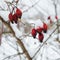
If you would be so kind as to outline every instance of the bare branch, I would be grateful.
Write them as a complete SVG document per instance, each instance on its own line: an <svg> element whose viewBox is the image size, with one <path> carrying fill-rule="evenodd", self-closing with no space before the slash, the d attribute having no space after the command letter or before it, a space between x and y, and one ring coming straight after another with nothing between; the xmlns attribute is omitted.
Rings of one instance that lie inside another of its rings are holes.
<svg viewBox="0 0 60 60"><path fill-rule="evenodd" d="M7 23L0 15L0 19L10 30L14 33L12 33L15 38L17 39L17 43L19 44L27 58L29 59L27 60L32 60L32 59L26 49L22 41L20 40L22 39L17 38L15 35L15 33L9 23Z"/></svg>
<svg viewBox="0 0 60 60"><path fill-rule="evenodd" d="M18 55L25 54L23 53L19 53L17 54L11 55L6 57L3 59L1 60L6 60L4 59L11 58L13 56L14 57Z"/></svg>

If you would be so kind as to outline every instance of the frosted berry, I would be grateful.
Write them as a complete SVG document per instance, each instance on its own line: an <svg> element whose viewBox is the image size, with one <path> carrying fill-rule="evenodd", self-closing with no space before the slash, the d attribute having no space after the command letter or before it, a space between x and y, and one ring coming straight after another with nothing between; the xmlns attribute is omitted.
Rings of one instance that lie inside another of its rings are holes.
<svg viewBox="0 0 60 60"><path fill-rule="evenodd" d="M36 30L33 28L31 33L34 39L35 37L36 39L36 34L37 34Z"/></svg>

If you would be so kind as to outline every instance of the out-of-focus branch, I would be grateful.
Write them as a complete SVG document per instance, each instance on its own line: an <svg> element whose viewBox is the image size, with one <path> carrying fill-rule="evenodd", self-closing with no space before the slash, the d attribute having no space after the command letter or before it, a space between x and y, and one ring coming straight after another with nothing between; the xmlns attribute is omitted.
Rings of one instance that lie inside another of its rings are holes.
<svg viewBox="0 0 60 60"><path fill-rule="evenodd" d="M23 53L19 53L17 54L13 54L15 55L8 56L1 60L4 60L8 58L11 58L13 56L14 57L18 55L25 54Z"/></svg>
<svg viewBox="0 0 60 60"><path fill-rule="evenodd" d="M15 35L15 33L10 25L10 23L7 23L0 15L0 20L9 28L13 35L17 40L18 45L19 44L27 58L29 59L27 60L32 60L32 58L30 56L23 43L21 40L22 39L17 38Z"/></svg>
<svg viewBox="0 0 60 60"><path fill-rule="evenodd" d="M8 32L8 34L13 32L9 31L5 31L7 32L3 32L3 34L7 34Z"/></svg>
<svg viewBox="0 0 60 60"><path fill-rule="evenodd" d="M57 35L58 33L57 39L59 42L59 19L57 19ZM54 1L55 13L56 16L58 16L57 11L57 4L55 4L55 1ZM56 1L57 3L57 0Z"/></svg>
<svg viewBox="0 0 60 60"><path fill-rule="evenodd" d="M0 10L3 10L4 12L4 10L0 5Z"/></svg>

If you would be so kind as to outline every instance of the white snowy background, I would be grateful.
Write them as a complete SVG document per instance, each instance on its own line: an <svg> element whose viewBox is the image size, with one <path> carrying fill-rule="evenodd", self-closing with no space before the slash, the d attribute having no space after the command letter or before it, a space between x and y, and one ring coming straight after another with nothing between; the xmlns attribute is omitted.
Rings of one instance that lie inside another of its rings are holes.
<svg viewBox="0 0 60 60"><path fill-rule="evenodd" d="M17 25L18 24L14 24L10 23L10 24L14 31L16 36L21 39L24 44L24 45L28 52L31 57L35 56L34 55L36 56L31 60L60 60L60 44L57 40L57 35L58 35L56 27L57 27L56 24L53 24L51 27L49 21L47 19L48 16L51 16L52 21L55 23L57 22L55 18L55 9L53 4L55 0L24 0L19 0L19 3L17 4L18 8L20 8L22 10L23 14L21 19L23 23L27 24L25 25L24 26L21 22L20 24L20 28L18 30ZM10 55L18 54L17 53L17 47L18 47L20 52L22 53L22 51L20 47L16 42L16 39L13 37L7 34L3 34L2 37L2 42L0 48L0 60L27 60L24 54L20 55L20 58L18 55L16 56L12 56ZM44 34L44 38L43 42L46 41L46 44L43 45L43 43L40 43L38 39L34 39L34 38L30 36L32 35L28 33L30 33L32 28L34 27L34 25L31 23L33 23L35 24L35 28L38 26L42 26L41 27L43 26L43 22L47 23L49 25L49 29L48 29L47 33L42 33ZM5 4L4 0L0 0L0 7L3 7L1 8L5 10L1 10L0 8L0 16L4 18L3 19L7 22L8 21L8 17L9 11L7 11L7 7L8 9L6 2ZM57 1L59 2L56 2L57 6L57 13L60 20L60 0L56 0ZM37 53L38 49L40 49L39 52L35 55L36 51ZM12 0L11 0L7 0L5 1L12 2ZM52 33L56 28L56 30L52 35ZM59 41L60 39L60 32L59 34ZM25 37L21 35L25 35L23 34L27 35L27 37L26 35ZM25 32L25 30L26 29L29 31ZM48 40L48 38L51 34L51 36ZM32 25L31 29L30 26L30 25ZM10 58L7 56L11 56ZM5 29L7 30L9 29L6 29L6 26ZM28 36L27 34L28 34L30 35ZM6 56L7 57L8 57L7 59ZM6 59L4 59L5 57Z"/></svg>

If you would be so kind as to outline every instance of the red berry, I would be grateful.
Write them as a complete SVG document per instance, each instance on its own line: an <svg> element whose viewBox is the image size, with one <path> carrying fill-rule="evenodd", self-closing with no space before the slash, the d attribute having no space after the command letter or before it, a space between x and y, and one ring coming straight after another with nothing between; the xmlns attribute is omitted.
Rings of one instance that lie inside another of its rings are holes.
<svg viewBox="0 0 60 60"><path fill-rule="evenodd" d="M9 19L13 24L13 16L11 12L8 17L9 17Z"/></svg>
<svg viewBox="0 0 60 60"><path fill-rule="evenodd" d="M48 19L52 18L50 17L49 15Z"/></svg>
<svg viewBox="0 0 60 60"><path fill-rule="evenodd" d="M59 17L55 16L56 19L59 19L57 18Z"/></svg>
<svg viewBox="0 0 60 60"><path fill-rule="evenodd" d="M43 23L43 29L44 33L46 33L48 28L47 24L45 23Z"/></svg>
<svg viewBox="0 0 60 60"><path fill-rule="evenodd" d="M14 20L16 24L18 20L18 18L16 14L15 13L13 16L13 20Z"/></svg>
<svg viewBox="0 0 60 60"><path fill-rule="evenodd" d="M35 29L33 28L31 33L34 39L35 37L36 39L36 34L37 34Z"/></svg>
<svg viewBox="0 0 60 60"><path fill-rule="evenodd" d="M50 24L54 23L52 22L54 21L50 20Z"/></svg>
<svg viewBox="0 0 60 60"><path fill-rule="evenodd" d="M43 29L43 28L39 26L36 30L38 33L41 33Z"/></svg>
<svg viewBox="0 0 60 60"><path fill-rule="evenodd" d="M21 10L17 8L16 10L16 14L18 18L21 18L22 14L22 11Z"/></svg>
<svg viewBox="0 0 60 60"><path fill-rule="evenodd" d="M44 36L41 32L38 36L39 41L42 42L43 42Z"/></svg>

